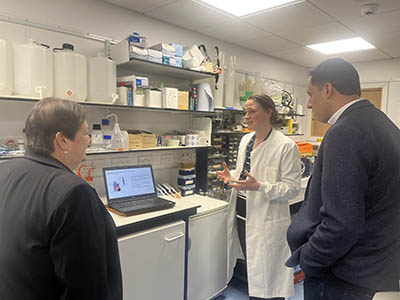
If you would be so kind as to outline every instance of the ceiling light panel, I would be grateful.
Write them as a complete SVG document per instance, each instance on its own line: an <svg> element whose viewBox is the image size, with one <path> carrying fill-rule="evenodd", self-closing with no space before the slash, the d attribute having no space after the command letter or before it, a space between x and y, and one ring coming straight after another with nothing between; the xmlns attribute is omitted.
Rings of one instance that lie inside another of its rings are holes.
<svg viewBox="0 0 400 300"><path fill-rule="evenodd" d="M348 39L329 42L311 45L307 45L307 47L327 55L333 54L365 50L369 49L373 49L376 47L359 37L355 37L357 38L352 38Z"/></svg>
<svg viewBox="0 0 400 300"><path fill-rule="evenodd" d="M240 17L254 13L295 2L299 2L299 0L248 0L245 1L241 0L197 0L200 2L206 3L206 4L224 11L236 16Z"/></svg>

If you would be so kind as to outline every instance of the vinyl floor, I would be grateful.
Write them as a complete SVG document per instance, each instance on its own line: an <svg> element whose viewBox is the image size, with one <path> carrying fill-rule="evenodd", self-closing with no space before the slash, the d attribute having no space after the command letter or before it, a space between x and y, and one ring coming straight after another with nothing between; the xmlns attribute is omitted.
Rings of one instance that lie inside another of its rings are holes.
<svg viewBox="0 0 400 300"><path fill-rule="evenodd" d="M234 277L229 284L227 288L227 289L224 290L222 294L212 300L248 300L247 285L242 281L241 280ZM289 300L303 300L303 286L302 282L295 285L295 293L293 297L289 298Z"/></svg>

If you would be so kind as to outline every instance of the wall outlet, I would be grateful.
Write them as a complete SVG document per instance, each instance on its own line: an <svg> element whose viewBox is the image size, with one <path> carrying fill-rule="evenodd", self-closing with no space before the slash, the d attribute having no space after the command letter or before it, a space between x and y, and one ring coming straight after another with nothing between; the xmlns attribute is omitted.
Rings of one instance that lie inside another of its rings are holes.
<svg viewBox="0 0 400 300"><path fill-rule="evenodd" d="M142 165L145 164L152 164L152 156L139 156L138 159L138 164Z"/></svg>
<svg viewBox="0 0 400 300"><path fill-rule="evenodd" d="M170 154L163 154L165 155L161 155L161 164L164 165L170 165L174 164L174 155Z"/></svg>
<svg viewBox="0 0 400 300"><path fill-rule="evenodd" d="M115 158L111 159L111 164L113 167L116 166L126 166L130 164L130 161L128 157L122 157L118 158Z"/></svg>

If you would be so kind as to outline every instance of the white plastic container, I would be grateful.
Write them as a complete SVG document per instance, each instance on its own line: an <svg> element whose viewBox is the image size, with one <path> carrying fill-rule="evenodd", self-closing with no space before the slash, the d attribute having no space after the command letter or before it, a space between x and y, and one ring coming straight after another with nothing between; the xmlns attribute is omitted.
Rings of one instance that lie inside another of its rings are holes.
<svg viewBox="0 0 400 300"><path fill-rule="evenodd" d="M147 89L143 92L145 93L145 98L146 106L148 107L161 108L162 106L162 95L161 91Z"/></svg>
<svg viewBox="0 0 400 300"><path fill-rule="evenodd" d="M48 49L48 46L38 44L38 43L31 40L29 44L16 45L14 48L14 94L22 96L44 98L53 96L53 55L52 51Z"/></svg>
<svg viewBox="0 0 400 300"><path fill-rule="evenodd" d="M145 95L139 95L137 94L134 96L133 105L136 106L144 107L146 103L145 102Z"/></svg>
<svg viewBox="0 0 400 300"><path fill-rule="evenodd" d="M178 89L174 88L163 88L162 91L162 103L163 108L167 108L176 109L178 108Z"/></svg>
<svg viewBox="0 0 400 300"><path fill-rule="evenodd" d="M122 141L122 133L121 131L118 123L115 123L114 125L112 138L111 147L113 149L118 150L122 148L123 148Z"/></svg>
<svg viewBox="0 0 400 300"><path fill-rule="evenodd" d="M13 49L11 44L4 40L0 40L0 95L9 95L13 94L14 82L13 53Z"/></svg>
<svg viewBox="0 0 400 300"><path fill-rule="evenodd" d="M98 53L96 57L92 57L88 59L88 90L87 101L92 102L98 102L103 103L116 104L117 98L118 97L116 87L116 65L114 61L110 59L105 57L104 53Z"/></svg>
<svg viewBox="0 0 400 300"><path fill-rule="evenodd" d="M54 96L58 98L82 102L86 100L87 96L87 59L82 55L75 53L73 45L67 44L63 44L63 48L54 48Z"/></svg>

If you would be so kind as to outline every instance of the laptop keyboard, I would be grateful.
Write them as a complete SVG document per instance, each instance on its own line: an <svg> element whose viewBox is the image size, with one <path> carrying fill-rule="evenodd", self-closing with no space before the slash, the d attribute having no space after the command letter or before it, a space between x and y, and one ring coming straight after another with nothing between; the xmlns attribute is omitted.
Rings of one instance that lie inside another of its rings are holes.
<svg viewBox="0 0 400 300"><path fill-rule="evenodd" d="M129 201L113 204L113 207L117 208L121 208L132 207L144 205L148 204L152 204L154 203L154 199L145 199L141 200Z"/></svg>

